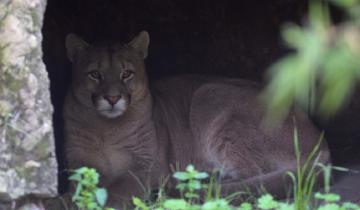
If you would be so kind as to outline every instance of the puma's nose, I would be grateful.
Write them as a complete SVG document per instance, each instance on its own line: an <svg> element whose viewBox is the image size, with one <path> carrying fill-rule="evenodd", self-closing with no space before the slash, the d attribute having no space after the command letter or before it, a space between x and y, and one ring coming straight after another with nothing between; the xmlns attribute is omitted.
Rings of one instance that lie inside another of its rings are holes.
<svg viewBox="0 0 360 210"><path fill-rule="evenodd" d="M121 98L121 95L113 96L106 95L105 97L104 95L104 99L106 99L111 105L115 105Z"/></svg>

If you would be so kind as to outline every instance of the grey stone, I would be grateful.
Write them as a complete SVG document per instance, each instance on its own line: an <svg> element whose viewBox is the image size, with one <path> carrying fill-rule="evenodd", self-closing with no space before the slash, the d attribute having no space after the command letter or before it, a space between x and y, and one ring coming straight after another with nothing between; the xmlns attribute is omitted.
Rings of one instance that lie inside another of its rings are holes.
<svg viewBox="0 0 360 210"><path fill-rule="evenodd" d="M42 38L41 30L46 4L46 0L0 0L0 202L9 202L31 194L42 197L51 197L57 195L57 165L55 157L54 140L52 126L52 107L50 100L48 75L42 60L41 42Z"/></svg>

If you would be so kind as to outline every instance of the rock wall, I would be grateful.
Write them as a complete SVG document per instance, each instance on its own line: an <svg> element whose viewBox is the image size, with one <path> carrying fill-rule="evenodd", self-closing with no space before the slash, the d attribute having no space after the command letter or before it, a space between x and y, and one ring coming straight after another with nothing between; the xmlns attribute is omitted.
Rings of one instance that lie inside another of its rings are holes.
<svg viewBox="0 0 360 210"><path fill-rule="evenodd" d="M48 75L42 60L42 53L41 46L42 36L41 31L44 13L46 5L46 0L0 0L0 7L0 203L12 201L26 196L30 194L42 197L51 197L57 195L57 164L55 158L55 153L52 123L52 114L53 110L50 100Z"/></svg>

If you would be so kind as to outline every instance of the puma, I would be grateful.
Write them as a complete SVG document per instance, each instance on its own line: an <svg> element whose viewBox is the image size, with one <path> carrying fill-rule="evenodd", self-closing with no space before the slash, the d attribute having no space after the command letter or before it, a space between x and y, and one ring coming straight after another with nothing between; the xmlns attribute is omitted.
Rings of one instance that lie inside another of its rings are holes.
<svg viewBox="0 0 360 210"><path fill-rule="evenodd" d="M134 195L140 196L143 192L142 184L151 188L159 187L159 178L171 174L171 167L183 169L189 164L193 164L198 170L210 172L220 168L223 193L229 193L249 189L255 191L262 185L270 192L280 197L285 196L284 175L286 171L294 171L296 163L293 141L294 118L296 118L296 126L299 131L299 138L303 160L318 142L319 134L304 113L295 110L282 124L273 125L271 130L264 127L262 122L266 106L258 100L259 88L257 84L246 80L195 75L180 76L161 80L149 85L144 63L148 51L149 39L148 33L143 31L128 44L90 45L74 34L69 34L66 39L67 56L73 64L72 83L67 95L64 110L66 147L66 155L70 169L84 166L95 167L101 173L100 184L109 190L109 205L119 208ZM321 153L320 162L326 163L330 159L327 146L324 141L320 147Z"/></svg>

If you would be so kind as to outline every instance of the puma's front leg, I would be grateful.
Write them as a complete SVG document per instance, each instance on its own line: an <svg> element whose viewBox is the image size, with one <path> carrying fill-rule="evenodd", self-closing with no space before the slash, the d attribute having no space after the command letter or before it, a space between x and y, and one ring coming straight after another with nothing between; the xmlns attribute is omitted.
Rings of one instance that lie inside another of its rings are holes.
<svg viewBox="0 0 360 210"><path fill-rule="evenodd" d="M107 160L101 157L103 156L97 151L93 151L83 148L68 148L66 154L68 162L68 167L72 170L79 169L77 168L84 167L88 167L96 169L97 171L100 175L100 182L102 186L105 186L112 181L113 178L110 170L109 169L109 164Z"/></svg>
<svg viewBox="0 0 360 210"><path fill-rule="evenodd" d="M138 197L142 198L146 193L151 191L151 189L148 182L146 181L149 176L149 173L134 173L129 171L124 175L120 177L107 188L109 197L107 202L107 206L112 207L116 209L131 209L132 203L132 197Z"/></svg>
<svg viewBox="0 0 360 210"><path fill-rule="evenodd" d="M94 168L99 172L100 176L100 186L106 187L113 182L120 176L127 172L131 166L132 160L131 154L125 151L109 151L104 148L100 147L96 149L92 149L88 147L67 147L66 152L69 167L72 169L76 169L85 166L89 167Z"/></svg>

